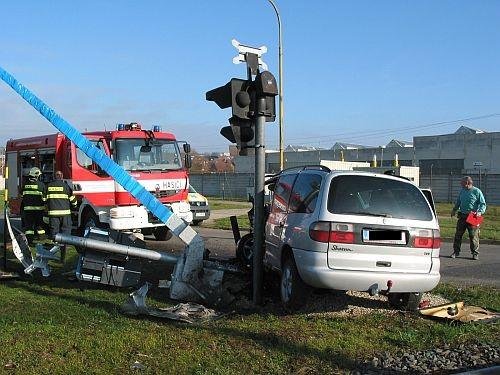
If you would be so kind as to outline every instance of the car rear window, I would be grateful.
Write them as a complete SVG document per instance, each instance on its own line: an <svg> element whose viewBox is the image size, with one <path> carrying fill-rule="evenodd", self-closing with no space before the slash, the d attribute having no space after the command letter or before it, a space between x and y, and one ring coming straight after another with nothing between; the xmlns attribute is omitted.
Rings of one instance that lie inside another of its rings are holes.
<svg viewBox="0 0 500 375"><path fill-rule="evenodd" d="M415 185L391 179L373 176L353 175L335 177L331 182L328 201L328 210L333 213L338 214L345 214L378 216L418 220L429 221L433 218L432 213L424 196Z"/></svg>

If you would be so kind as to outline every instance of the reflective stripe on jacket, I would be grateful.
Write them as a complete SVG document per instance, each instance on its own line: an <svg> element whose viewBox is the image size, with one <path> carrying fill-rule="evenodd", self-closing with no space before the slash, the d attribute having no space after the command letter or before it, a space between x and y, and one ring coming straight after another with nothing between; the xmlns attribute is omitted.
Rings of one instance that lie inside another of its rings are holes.
<svg viewBox="0 0 500 375"><path fill-rule="evenodd" d="M43 211L45 208L45 203L44 205L45 197L44 193L45 187L42 182L29 180L23 187L22 192L22 206L24 211Z"/></svg>
<svg viewBox="0 0 500 375"><path fill-rule="evenodd" d="M48 184L46 190L47 207L48 211L48 216L63 216L71 214L70 205L74 206L75 208L77 203L76 198L73 194L72 190L65 181L61 180L55 180Z"/></svg>

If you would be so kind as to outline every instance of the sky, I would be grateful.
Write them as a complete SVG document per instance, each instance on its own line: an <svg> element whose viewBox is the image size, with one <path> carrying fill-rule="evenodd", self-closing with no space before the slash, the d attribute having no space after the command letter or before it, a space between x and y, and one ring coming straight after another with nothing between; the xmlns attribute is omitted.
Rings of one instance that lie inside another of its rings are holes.
<svg viewBox="0 0 500 375"><path fill-rule="evenodd" d="M282 18L284 131L285 143L330 148L336 141L376 146L387 144L391 139L410 140L415 136L453 133L460 125L500 132L500 0L457 1L385 1L275 0ZM278 80L278 31L276 15L268 0L117 1L113 0L60 1L2 0L0 10L0 66L31 90L80 131L112 129L119 123L138 122L148 129L157 124L190 143L197 152L227 151L229 142L218 133L231 115L230 109L220 110L215 103L204 100L206 91L225 84L232 78L246 78L246 66L231 63L238 51L230 44L233 38L244 44L258 47L265 45L269 51L262 57ZM55 128L0 80L0 146L8 139L55 133ZM267 149L278 149L279 129L278 120L265 126Z"/></svg>

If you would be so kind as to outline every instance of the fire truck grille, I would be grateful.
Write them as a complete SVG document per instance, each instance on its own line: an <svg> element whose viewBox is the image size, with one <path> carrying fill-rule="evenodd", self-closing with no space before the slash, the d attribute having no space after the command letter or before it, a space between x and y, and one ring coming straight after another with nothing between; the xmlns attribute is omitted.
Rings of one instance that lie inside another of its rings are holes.
<svg viewBox="0 0 500 375"><path fill-rule="evenodd" d="M175 195L179 193L179 190L165 190L161 191L151 191L149 192L157 198L162 198L169 197Z"/></svg>

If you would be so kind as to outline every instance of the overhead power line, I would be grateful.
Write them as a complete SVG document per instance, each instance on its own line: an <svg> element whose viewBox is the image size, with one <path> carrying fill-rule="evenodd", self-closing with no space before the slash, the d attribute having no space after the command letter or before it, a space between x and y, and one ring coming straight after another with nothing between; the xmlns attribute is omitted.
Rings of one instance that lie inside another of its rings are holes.
<svg viewBox="0 0 500 375"><path fill-rule="evenodd" d="M490 114L465 118L453 120L429 123L425 124L411 126L397 127L399 128L379 129L370 131L362 130L353 131L328 135L320 135L303 137L291 138L287 139L290 141L312 139L316 139L322 141L332 138L339 139L363 139L370 137L389 134L393 134L405 132L409 130L417 130L431 128L437 128L456 123L479 120L500 116L499 112ZM346 136L352 136L350 137L344 137Z"/></svg>

